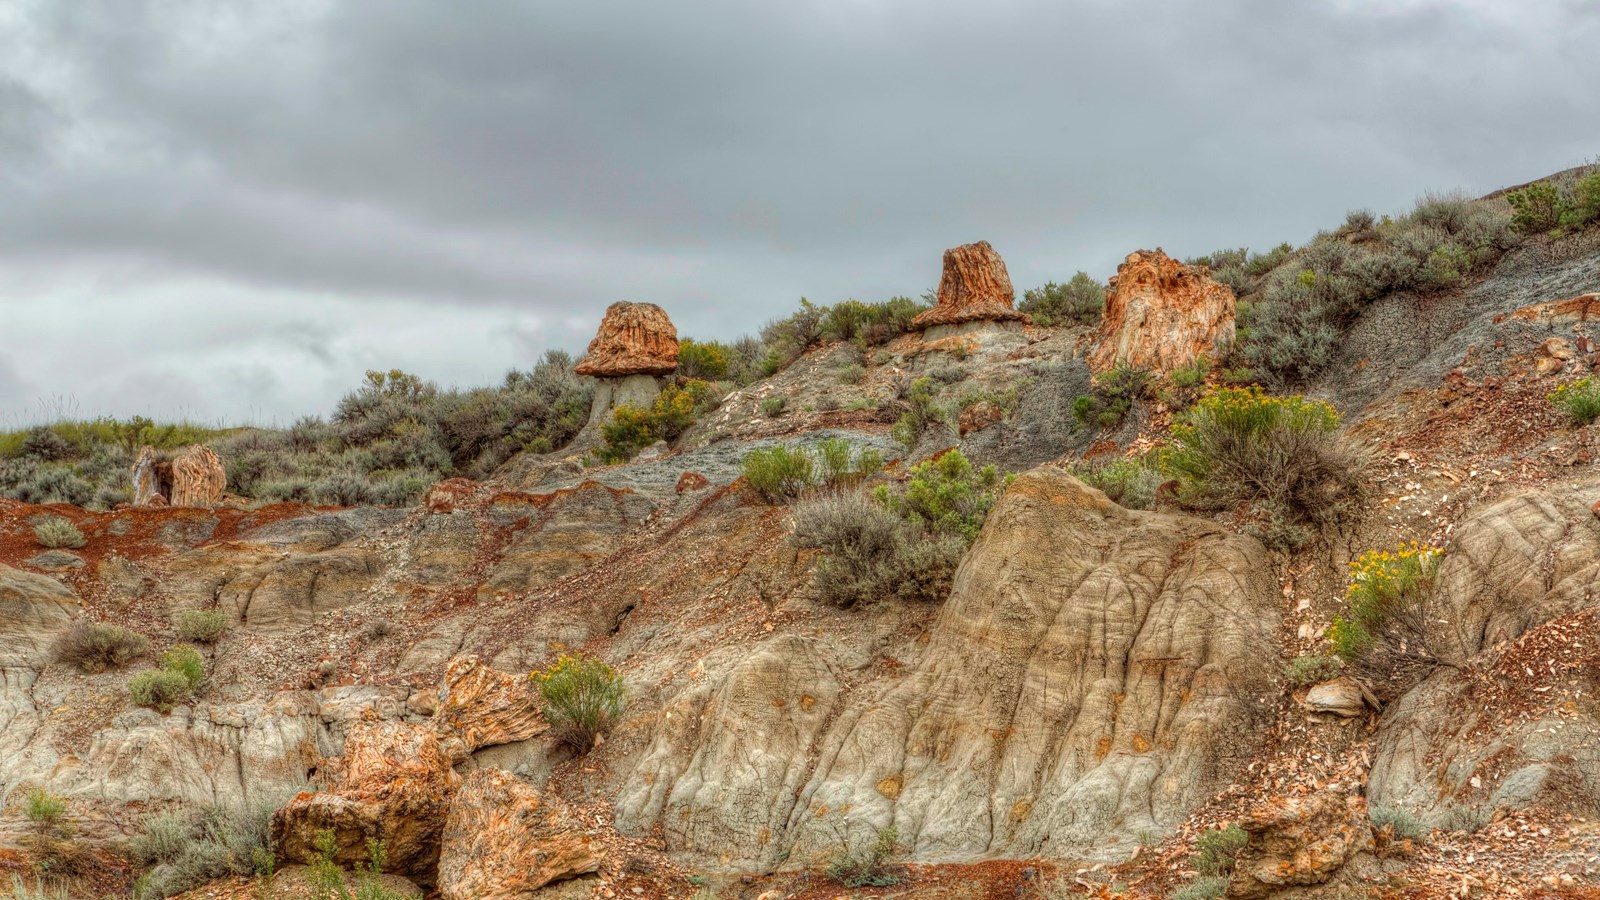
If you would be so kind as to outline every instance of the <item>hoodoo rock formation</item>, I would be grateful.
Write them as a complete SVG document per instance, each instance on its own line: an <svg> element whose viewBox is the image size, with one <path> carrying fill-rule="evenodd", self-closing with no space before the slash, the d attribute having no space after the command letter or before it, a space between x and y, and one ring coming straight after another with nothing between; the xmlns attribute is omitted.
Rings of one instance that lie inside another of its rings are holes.
<svg viewBox="0 0 1600 900"><path fill-rule="evenodd" d="M658 377L672 374L676 370L679 346L676 328L662 308L650 303L617 302L608 307L596 335L576 369L577 374L596 377L599 381L591 412L591 424L603 420L611 410L620 405L648 406L659 392Z"/></svg>
<svg viewBox="0 0 1600 900"><path fill-rule="evenodd" d="M912 326L928 331L938 329L936 333L924 334L930 339L942 336L943 327L986 322L996 323L1028 321L1028 317L1014 308L1014 290L1003 260L987 241L979 241L947 250L943 257L943 268L936 307L917 315Z"/></svg>
<svg viewBox="0 0 1600 900"><path fill-rule="evenodd" d="M1202 354L1218 360L1234 340L1236 300L1230 288L1211 279L1203 267L1189 266L1167 256L1159 247L1155 252L1141 250L1130 253L1110 282L1098 343L1088 359L1094 371L1107 371L1119 363L1163 374L1191 364Z"/></svg>
<svg viewBox="0 0 1600 900"><path fill-rule="evenodd" d="M225 471L217 455L208 447L196 444L170 460L148 445L142 448L132 468L133 506L147 506L211 507L221 502L226 482Z"/></svg>

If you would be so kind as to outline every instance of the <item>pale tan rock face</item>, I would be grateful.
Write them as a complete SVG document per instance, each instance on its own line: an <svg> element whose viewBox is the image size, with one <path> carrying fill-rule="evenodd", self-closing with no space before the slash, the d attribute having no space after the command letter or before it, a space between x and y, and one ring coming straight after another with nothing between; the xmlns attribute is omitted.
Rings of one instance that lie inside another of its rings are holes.
<svg viewBox="0 0 1600 900"><path fill-rule="evenodd" d="M369 840L383 840L388 856L387 871L431 881L439 858L441 834L450 799L460 781L433 731L393 720L357 723L347 737L343 756L331 766L333 791L301 794L272 816L272 841L280 861L308 863L317 858L316 835L322 828L333 832L336 846L335 862L351 869L367 861Z"/></svg>
<svg viewBox="0 0 1600 900"><path fill-rule="evenodd" d="M161 506L212 507L221 502L226 484L225 472L220 460L210 448L198 444L190 447L174 458L167 459L148 446L142 448L132 468L133 494L132 504L136 506Z"/></svg>
<svg viewBox="0 0 1600 900"><path fill-rule="evenodd" d="M1234 342L1236 301L1231 288L1212 280L1204 268L1188 266L1171 258L1159 249L1152 251L1140 250L1130 254L1110 281L1098 342L1088 361L1095 371L1105 371L1120 363L1162 374L1193 363L1201 354L1217 361Z"/></svg>
<svg viewBox="0 0 1600 900"><path fill-rule="evenodd" d="M1367 794L1373 805L1407 810L1432 826L1456 827L1463 821L1487 822L1496 810L1545 805L1584 815L1600 814L1600 714L1589 682L1574 682L1576 672L1593 672L1595 621L1600 605L1593 587L1600 582L1600 523L1590 508L1600 494L1600 483L1591 482L1509 497L1478 511L1458 524L1433 587L1439 613L1428 636L1449 664L1388 706L1376 741Z"/></svg>
<svg viewBox="0 0 1600 900"><path fill-rule="evenodd" d="M501 769L487 769L470 774L454 797L445 826L437 883L443 900L529 900L546 895L540 892L547 884L598 871L603 859L603 850L559 797L539 791Z"/></svg>
<svg viewBox="0 0 1600 900"><path fill-rule="evenodd" d="M769 861L827 853L843 829L854 839L892 823L908 851L926 859L1122 852L1143 832L1173 829L1247 761L1276 689L1278 609L1263 548L1202 519L1125 510L1056 468L1039 468L1020 476L991 512L929 634L925 651L901 673L856 688L841 699L837 674L811 643L794 636L773 638L716 683L688 692L663 714L656 737L617 799L618 823L635 832L660 822L671 847L740 860Z"/></svg>
<svg viewBox="0 0 1600 900"><path fill-rule="evenodd" d="M913 321L913 326L920 329L982 321L1026 321L1028 317L1014 308L1014 290L1004 263L999 254L984 240L945 251L936 307L919 314Z"/></svg>
<svg viewBox="0 0 1600 900"><path fill-rule="evenodd" d="M591 342L584 358L575 368L578 374L604 378L619 378L635 375L667 375L676 370L679 346L676 329L664 310L655 304L619 302L608 307L596 336Z"/></svg>
<svg viewBox="0 0 1600 900"><path fill-rule="evenodd" d="M71 625L80 608L79 598L69 588L50 577L0 565L0 667L42 667L48 659L51 647L56 638Z"/></svg>
<svg viewBox="0 0 1600 900"><path fill-rule="evenodd" d="M1373 837L1365 798L1333 789L1325 789L1306 796L1269 801L1252 809L1239 824L1250 834L1249 844L1238 853L1228 896L1253 900L1263 900L1286 888L1324 884L1357 853L1371 849Z"/></svg>
<svg viewBox="0 0 1600 900"><path fill-rule="evenodd" d="M461 761L480 748L526 740L548 730L537 695L526 675L513 675L497 671L481 663L476 655L454 658L448 666L440 690L439 704L434 716L434 728L445 751L454 760Z"/></svg>

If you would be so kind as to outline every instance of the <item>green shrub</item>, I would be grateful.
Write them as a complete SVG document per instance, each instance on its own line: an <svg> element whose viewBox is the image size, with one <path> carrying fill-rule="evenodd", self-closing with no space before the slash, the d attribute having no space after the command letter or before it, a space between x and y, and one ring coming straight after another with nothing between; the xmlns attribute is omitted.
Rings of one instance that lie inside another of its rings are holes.
<svg viewBox="0 0 1600 900"><path fill-rule="evenodd" d="M814 460L803 448L794 448L779 445L768 448L753 450L743 458L744 476L755 490L770 502L780 502L797 497L815 483Z"/></svg>
<svg viewBox="0 0 1600 900"><path fill-rule="evenodd" d="M929 535L873 499L858 492L848 491L810 499L795 509L794 540L800 547L825 551L813 569L813 587L817 600L841 608L893 599L911 602L940 602L948 595L950 582L967 545L965 539L956 535Z"/></svg>
<svg viewBox="0 0 1600 900"><path fill-rule="evenodd" d="M1369 812L1369 817L1375 828L1381 829L1388 828L1395 839L1408 840L1420 843L1428 837L1430 830L1420 819L1402 809L1383 807L1372 807Z"/></svg>
<svg viewBox="0 0 1600 900"><path fill-rule="evenodd" d="M318 897L324 900L402 900L403 895L385 888L382 883L382 873L387 861L387 850L384 841L370 838L367 845L368 864L356 872L356 886L352 891L346 881L343 870L334 861L338 848L333 832L328 829L318 829L314 839L317 855L309 867L309 879Z"/></svg>
<svg viewBox="0 0 1600 900"><path fill-rule="evenodd" d="M1141 459L1117 459L1109 461L1077 461L1067 469L1076 478L1106 494L1109 499L1128 509L1150 509L1154 507L1158 490L1164 479L1162 474L1149 466Z"/></svg>
<svg viewBox="0 0 1600 900"><path fill-rule="evenodd" d="M1048 325L1091 324L1098 320L1104 307L1107 287L1080 270L1065 284L1050 282L1043 286L1026 291L1017 309L1034 317L1039 324Z"/></svg>
<svg viewBox="0 0 1600 900"><path fill-rule="evenodd" d="M856 483L882 468L883 454L872 448L855 449L846 439L825 439L817 442L812 448L779 445L751 451L743 459L744 476L753 488L770 502L781 502L799 497L806 490L819 484L830 486Z"/></svg>
<svg viewBox="0 0 1600 900"><path fill-rule="evenodd" d="M10 888L5 900L74 900L65 881L58 882L45 878L36 878L31 885L20 875L12 874L10 880Z"/></svg>
<svg viewBox="0 0 1600 900"><path fill-rule="evenodd" d="M827 877L843 886L853 888L894 885L902 882L903 876L887 867L887 860L895 851L898 841L898 831L894 826L878 829L873 841L864 847L853 848L841 837L839 850L830 861L827 867Z"/></svg>
<svg viewBox="0 0 1600 900"><path fill-rule="evenodd" d="M1329 680L1338 676L1340 669L1339 660L1335 657L1318 654L1300 654L1285 666L1283 674L1286 683L1297 689L1306 688Z"/></svg>
<svg viewBox="0 0 1600 900"><path fill-rule="evenodd" d="M1555 186L1547 181L1539 181L1519 190L1511 191L1505 196L1513 209L1512 226L1525 233L1545 232L1558 225L1560 214L1559 196Z"/></svg>
<svg viewBox="0 0 1600 900"><path fill-rule="evenodd" d="M769 418L775 418L783 413L787 405L786 398L779 396L773 396L763 399L760 405L760 409L765 416Z"/></svg>
<svg viewBox="0 0 1600 900"><path fill-rule="evenodd" d="M1270 522L1276 517L1288 525L1320 528L1356 511L1360 499L1359 460L1338 445L1338 414L1329 404L1296 396L1278 398L1254 388L1220 388L1205 396L1171 427L1171 445L1160 455L1161 467L1177 481L1178 502L1193 508L1213 510L1248 504L1256 516Z"/></svg>
<svg viewBox="0 0 1600 900"><path fill-rule="evenodd" d="M1236 853L1248 844L1248 834L1238 824L1231 824L1225 827L1209 829L1201 833L1196 842L1197 852L1192 861L1193 867L1203 875L1214 876L1228 875L1233 871Z"/></svg>
<svg viewBox="0 0 1600 900"><path fill-rule="evenodd" d="M1220 876L1203 876L1193 880L1176 891L1172 895L1172 900L1219 900L1225 896L1230 880L1229 878Z"/></svg>
<svg viewBox="0 0 1600 900"><path fill-rule="evenodd" d="M23 836L22 845L34 855L36 872L70 874L79 870L86 859L84 848L72 840L77 830L76 825L67 819L68 801L42 787L34 787L24 797L22 811L29 824L29 833Z"/></svg>
<svg viewBox="0 0 1600 900"><path fill-rule="evenodd" d="M840 367L836 372L836 377L839 382L845 384L859 385L865 380L866 374L865 368L858 364L849 364Z"/></svg>
<svg viewBox="0 0 1600 900"><path fill-rule="evenodd" d="M164 670L174 672L182 676L192 691L198 691L205 679L203 656L193 646L179 645L163 653L161 663Z"/></svg>
<svg viewBox="0 0 1600 900"><path fill-rule="evenodd" d="M1111 369L1095 377L1091 393L1077 398L1073 405L1074 417L1085 426L1101 428L1113 428L1120 424L1146 390L1150 378L1149 371L1119 363Z"/></svg>
<svg viewBox="0 0 1600 900"><path fill-rule="evenodd" d="M1592 375L1568 384L1563 385L1547 396L1548 400L1560 408L1571 421L1579 425L1588 425L1600 417L1600 383Z"/></svg>
<svg viewBox="0 0 1600 900"><path fill-rule="evenodd" d="M692 427L711 396L713 386L704 381L687 380L665 386L648 410L628 405L618 406L600 429L606 445L594 452L606 463L618 463L632 458L638 451L659 441L671 441Z"/></svg>
<svg viewBox="0 0 1600 900"><path fill-rule="evenodd" d="M25 817L36 829L55 829L62 823L67 809L67 803L65 799L41 787L37 787L30 790L24 797L23 812Z"/></svg>
<svg viewBox="0 0 1600 900"><path fill-rule="evenodd" d="M1562 228L1577 229L1600 220L1600 165L1592 168L1588 174L1577 180L1573 187L1573 196L1562 204L1559 221Z"/></svg>
<svg viewBox="0 0 1600 900"><path fill-rule="evenodd" d="M938 457L913 467L909 478L900 491L891 490L886 484L875 490L875 497L888 508L931 532L959 535L969 542L975 538L1004 484L993 464L977 471L959 449L951 449Z"/></svg>
<svg viewBox="0 0 1600 900"><path fill-rule="evenodd" d="M128 685L131 698L135 704L152 708L164 713L170 713L174 707L191 699L194 692L184 674L163 669L141 671L134 675Z"/></svg>
<svg viewBox="0 0 1600 900"><path fill-rule="evenodd" d="M153 708L165 713L170 712L176 705L190 701L205 681L203 658L195 648L181 644L163 654L161 668L138 673L129 682L130 695L136 704Z"/></svg>
<svg viewBox="0 0 1600 900"><path fill-rule="evenodd" d="M598 737L607 732L624 708L627 691L623 677L602 660L582 655L563 655L552 665L530 675L545 701L545 714L557 739L581 754L593 748Z"/></svg>
<svg viewBox="0 0 1600 900"><path fill-rule="evenodd" d="M184 640L199 643L212 643L221 637L229 628L229 619L226 613L219 609L214 610L190 609L181 611L176 618L176 629L178 636Z"/></svg>
<svg viewBox="0 0 1600 900"><path fill-rule="evenodd" d="M937 397L940 387L936 379L929 376L921 376L909 382L905 387L904 394L907 410L891 429L891 437L908 450L914 449L929 426L947 422L950 413L937 403Z"/></svg>
<svg viewBox="0 0 1600 900"><path fill-rule="evenodd" d="M1370 224L1366 217L1350 220L1339 231L1321 233L1286 265L1288 252L1256 282L1246 282L1248 301L1239 304L1239 355L1262 375L1279 384L1295 384L1319 375L1335 358L1339 335L1372 302L1396 290L1434 291L1452 288L1493 265L1518 240L1511 215L1497 205L1448 194L1424 196L1409 215Z"/></svg>
<svg viewBox="0 0 1600 900"><path fill-rule="evenodd" d="M1369 551L1352 563L1344 613L1334 619L1328 634L1336 654L1375 685L1390 687L1389 693L1396 693L1407 683L1423 676L1441 661L1442 652L1435 645L1427 623L1438 616L1431 603L1433 583L1442 549L1412 543L1387 551Z"/></svg>
<svg viewBox="0 0 1600 900"><path fill-rule="evenodd" d="M1175 368L1167 377L1166 384L1158 396L1169 408L1176 412L1180 412L1193 405L1204 392L1212 366L1210 359L1204 353L1189 364Z"/></svg>
<svg viewBox="0 0 1600 900"><path fill-rule="evenodd" d="M56 661L71 665L86 673L97 673L120 667L144 654L148 648L148 639L119 625L78 620L58 637L53 648L53 656Z"/></svg>
<svg viewBox="0 0 1600 900"><path fill-rule="evenodd" d="M82 548L87 541L82 532L67 519L60 517L48 517L38 522L33 529L36 540L40 546L48 548Z"/></svg>
<svg viewBox="0 0 1600 900"><path fill-rule="evenodd" d="M688 338L682 338L679 343L678 364L678 373L687 377L712 381L719 381L728 378L730 350L719 342L698 342Z"/></svg>

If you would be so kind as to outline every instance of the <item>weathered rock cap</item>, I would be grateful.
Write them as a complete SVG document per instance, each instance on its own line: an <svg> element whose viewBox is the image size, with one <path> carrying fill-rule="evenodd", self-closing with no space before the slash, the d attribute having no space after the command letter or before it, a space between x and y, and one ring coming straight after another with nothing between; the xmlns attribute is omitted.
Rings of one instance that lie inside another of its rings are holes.
<svg viewBox="0 0 1600 900"><path fill-rule="evenodd" d="M1193 363L1201 354L1220 359L1234 340L1236 302L1231 288L1211 279L1205 267L1190 266L1168 257L1159 247L1155 251L1139 250L1129 254L1110 281L1098 344L1089 357L1091 368L1102 373L1120 363L1162 374Z"/></svg>
<svg viewBox="0 0 1600 900"><path fill-rule="evenodd" d="M613 378L637 375L668 375L677 369L679 344L675 326L661 307L648 303L618 302L608 307L595 338L590 343L585 356L576 367L577 374L603 378Z"/></svg>
<svg viewBox="0 0 1600 900"><path fill-rule="evenodd" d="M1029 321L1028 317L1014 308L1014 290L1003 260L987 241L979 241L946 250L943 257L943 270L935 307L920 314L913 320L913 326L920 329L980 321Z"/></svg>

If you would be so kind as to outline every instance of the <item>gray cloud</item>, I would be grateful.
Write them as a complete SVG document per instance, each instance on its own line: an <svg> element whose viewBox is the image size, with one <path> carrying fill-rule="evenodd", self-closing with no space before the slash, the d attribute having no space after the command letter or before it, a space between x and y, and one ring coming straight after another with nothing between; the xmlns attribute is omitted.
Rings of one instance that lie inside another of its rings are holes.
<svg viewBox="0 0 1600 900"><path fill-rule="evenodd" d="M439 3L411 0L231 4L30 0L0 18L0 325L35 350L19 356L19 378L68 390L98 412L190 407L203 418L324 412L366 364L408 367L445 382L483 381L553 345L579 350L607 302L625 298L663 302L686 333L729 338L789 309L800 294L820 301L918 292L935 282L941 249L982 236L1001 249L1020 288L1083 269L1105 278L1129 249L1160 244L1175 253L1303 240L1354 206L1397 211L1424 189L1490 191L1600 154L1591 122L1600 120L1600 9L1586 2L1207 3L871 2L631 4ZM96 335L95 376L75 368L62 317ZM168 399L145 379L174 385Z"/></svg>

